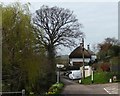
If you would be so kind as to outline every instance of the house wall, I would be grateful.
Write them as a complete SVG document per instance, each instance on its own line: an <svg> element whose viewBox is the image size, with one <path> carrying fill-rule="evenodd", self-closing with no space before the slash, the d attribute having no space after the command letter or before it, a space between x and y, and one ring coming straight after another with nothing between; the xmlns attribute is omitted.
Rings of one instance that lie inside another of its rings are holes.
<svg viewBox="0 0 120 96"><path fill-rule="evenodd" d="M73 66L73 62L83 62L83 59L81 58L71 58L70 61L70 65ZM84 62L88 63L90 60L90 58L86 58L85 57Z"/></svg>
<svg viewBox="0 0 120 96"><path fill-rule="evenodd" d="M92 73L92 68L89 66L85 66L85 77L87 77L91 75ZM83 76L83 67L80 67L81 73L82 78Z"/></svg>
<svg viewBox="0 0 120 96"><path fill-rule="evenodd" d="M91 60L95 61L96 58L97 60L97 56L96 55L92 55L91 58Z"/></svg>

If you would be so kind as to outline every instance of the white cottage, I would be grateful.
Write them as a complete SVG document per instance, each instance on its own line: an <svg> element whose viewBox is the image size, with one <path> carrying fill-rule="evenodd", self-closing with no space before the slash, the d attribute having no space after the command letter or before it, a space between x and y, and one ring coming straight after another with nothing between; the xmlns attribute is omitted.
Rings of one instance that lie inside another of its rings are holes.
<svg viewBox="0 0 120 96"><path fill-rule="evenodd" d="M82 44L81 45L72 51L69 56L70 66L76 66L80 67L81 72L82 72L83 60L83 53L84 51L84 57L85 71L85 77L86 77L91 75L91 70L92 72L91 66L90 66L87 64L91 61L95 61L96 57L96 54L95 56L94 52L91 51L89 47L89 46L88 44L88 49L83 48L85 49L84 50L83 52Z"/></svg>
<svg viewBox="0 0 120 96"><path fill-rule="evenodd" d="M70 53L69 58L70 62L70 66L74 66L72 65L78 66L82 66L83 62L83 50L82 45L78 47ZM84 47L84 61L85 63L89 63L89 62L91 59L91 55L88 50L87 51Z"/></svg>

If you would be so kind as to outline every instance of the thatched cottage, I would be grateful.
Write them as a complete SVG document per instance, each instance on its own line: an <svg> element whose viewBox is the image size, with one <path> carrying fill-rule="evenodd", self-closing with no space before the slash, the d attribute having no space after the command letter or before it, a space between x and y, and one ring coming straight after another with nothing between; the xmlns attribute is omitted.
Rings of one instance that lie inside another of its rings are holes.
<svg viewBox="0 0 120 96"><path fill-rule="evenodd" d="M79 46L71 52L69 56L70 66L76 66L80 67L81 72L82 71L83 61L83 53L84 55L85 72L85 77L92 75L91 74L91 70L92 70L90 66L89 65L90 62L94 62L96 59L96 54L95 56L94 52L91 51L88 44L88 48L86 50L84 47L84 50L81 43L80 46Z"/></svg>

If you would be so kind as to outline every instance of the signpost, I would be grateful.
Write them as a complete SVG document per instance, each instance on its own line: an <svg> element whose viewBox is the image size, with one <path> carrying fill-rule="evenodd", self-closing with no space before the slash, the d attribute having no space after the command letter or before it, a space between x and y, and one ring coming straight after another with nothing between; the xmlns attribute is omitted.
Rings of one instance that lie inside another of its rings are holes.
<svg viewBox="0 0 120 96"><path fill-rule="evenodd" d="M61 82L60 81L60 68L64 67L64 65L60 65L58 64L56 65L57 73L57 83Z"/></svg>
<svg viewBox="0 0 120 96"><path fill-rule="evenodd" d="M94 68L92 68L92 72L91 79L92 83L94 83Z"/></svg>
<svg viewBox="0 0 120 96"><path fill-rule="evenodd" d="M25 96L25 89L22 89L22 96Z"/></svg>
<svg viewBox="0 0 120 96"><path fill-rule="evenodd" d="M60 81L60 74L58 70L57 72L57 83L61 82Z"/></svg>

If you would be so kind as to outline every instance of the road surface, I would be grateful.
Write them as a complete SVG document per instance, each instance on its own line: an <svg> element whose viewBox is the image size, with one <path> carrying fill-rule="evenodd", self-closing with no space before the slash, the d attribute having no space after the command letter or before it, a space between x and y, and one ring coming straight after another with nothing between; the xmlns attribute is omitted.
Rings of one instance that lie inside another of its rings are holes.
<svg viewBox="0 0 120 96"><path fill-rule="evenodd" d="M85 96L94 96L92 95L97 96L94 94L98 94L98 95L100 94L104 94L106 96L110 96L107 94L114 94L111 96L119 96L118 93L118 84L116 83L100 84L95 84L89 85L85 85L77 83L77 81L73 81L66 78L63 78L62 76L61 81L65 83L65 86L61 94L66 95L64 96L69 96L71 93L71 95L74 94L78 94L80 96L84 96L84 94L90 94Z"/></svg>

